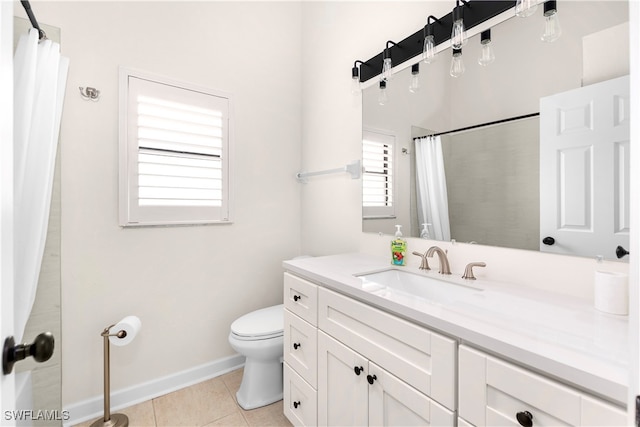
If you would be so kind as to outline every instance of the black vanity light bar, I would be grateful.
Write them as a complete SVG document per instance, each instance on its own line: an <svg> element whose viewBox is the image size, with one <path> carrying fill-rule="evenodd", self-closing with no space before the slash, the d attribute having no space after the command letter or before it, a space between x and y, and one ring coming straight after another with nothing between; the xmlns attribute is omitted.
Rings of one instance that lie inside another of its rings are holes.
<svg viewBox="0 0 640 427"><path fill-rule="evenodd" d="M464 23L467 30L484 22L514 7L516 0L469 0L464 5ZM422 54L424 39L424 28L419 28L415 33L389 48L395 65L400 64ZM431 23L434 40L436 46L450 39L453 20L453 11L440 19L441 23L435 22ZM384 51L360 65L360 81L364 82L379 75L382 69Z"/></svg>

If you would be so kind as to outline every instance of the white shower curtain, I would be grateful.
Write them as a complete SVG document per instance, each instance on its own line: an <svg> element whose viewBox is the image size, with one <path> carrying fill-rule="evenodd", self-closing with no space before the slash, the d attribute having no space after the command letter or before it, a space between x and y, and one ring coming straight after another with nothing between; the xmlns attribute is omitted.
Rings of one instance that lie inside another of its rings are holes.
<svg viewBox="0 0 640 427"><path fill-rule="evenodd" d="M417 196L418 218L421 230L424 223L431 224L428 228L430 239L442 241L447 241L451 240L447 192L441 138L430 136L428 137L415 139Z"/></svg>
<svg viewBox="0 0 640 427"><path fill-rule="evenodd" d="M22 341L24 330L34 302L47 233L53 178L65 87L69 61L60 55L60 45L49 40L38 42L38 30L32 28L28 35L21 36L14 57L14 177L15 209L14 213L15 317L15 335L17 343Z"/></svg>

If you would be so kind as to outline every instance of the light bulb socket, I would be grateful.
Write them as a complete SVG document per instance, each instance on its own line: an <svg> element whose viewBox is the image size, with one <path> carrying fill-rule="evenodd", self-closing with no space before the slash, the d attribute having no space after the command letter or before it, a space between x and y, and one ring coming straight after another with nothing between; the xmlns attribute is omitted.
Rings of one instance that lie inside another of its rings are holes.
<svg viewBox="0 0 640 427"><path fill-rule="evenodd" d="M358 68L354 66L352 69L352 79L358 79L359 81L359 70Z"/></svg>
<svg viewBox="0 0 640 427"><path fill-rule="evenodd" d="M544 3L544 8L543 6L544 11L542 15L547 16L557 13L557 1L555 0L549 0Z"/></svg>
<svg viewBox="0 0 640 427"><path fill-rule="evenodd" d="M487 29L487 30L481 32L481 44L483 45L491 42L491 29Z"/></svg>
<svg viewBox="0 0 640 427"><path fill-rule="evenodd" d="M433 32L432 21L430 24L430 20L434 20L433 21L441 24L442 22L437 18L432 15L429 15L427 19L427 24L425 25L423 33L425 38L429 36L433 36Z"/></svg>
<svg viewBox="0 0 640 427"><path fill-rule="evenodd" d="M382 90L386 89L386 81L384 80L380 80L379 84L379 88Z"/></svg>
<svg viewBox="0 0 640 427"><path fill-rule="evenodd" d="M412 65L411 69L411 73L412 75L416 75L419 74L419 63L416 63Z"/></svg>
<svg viewBox="0 0 640 427"><path fill-rule="evenodd" d="M462 54L462 49L458 49L454 48L452 50L452 56L454 57L461 56Z"/></svg>

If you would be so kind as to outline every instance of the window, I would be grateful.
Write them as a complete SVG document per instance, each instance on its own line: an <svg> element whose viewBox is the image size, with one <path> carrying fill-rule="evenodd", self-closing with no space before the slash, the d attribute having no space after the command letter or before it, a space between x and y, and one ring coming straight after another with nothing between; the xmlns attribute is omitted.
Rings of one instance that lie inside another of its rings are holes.
<svg viewBox="0 0 640 427"><path fill-rule="evenodd" d="M190 224L229 222L229 140L230 122L229 118L230 100L229 95L122 68L120 72L121 119L120 126L120 224L124 226L149 225Z"/></svg>
<svg viewBox="0 0 640 427"><path fill-rule="evenodd" d="M395 216L393 201L393 155L395 136L369 131L363 131L363 218L387 218Z"/></svg>

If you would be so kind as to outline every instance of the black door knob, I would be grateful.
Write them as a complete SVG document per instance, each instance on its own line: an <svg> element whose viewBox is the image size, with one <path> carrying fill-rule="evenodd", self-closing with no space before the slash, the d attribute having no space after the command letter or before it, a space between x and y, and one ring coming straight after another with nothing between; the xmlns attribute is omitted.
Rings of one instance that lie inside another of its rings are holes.
<svg viewBox="0 0 640 427"><path fill-rule="evenodd" d="M516 418L520 425L524 427L532 427L533 425L533 415L528 411L521 411L516 414Z"/></svg>
<svg viewBox="0 0 640 427"><path fill-rule="evenodd" d="M295 401L294 403L293 401L294 408L298 409L297 408L301 405L301 402L299 401Z"/></svg>
<svg viewBox="0 0 640 427"><path fill-rule="evenodd" d="M297 295L294 295L293 298L295 302L296 300L296 302L301 299L301 296Z"/></svg>
<svg viewBox="0 0 640 427"><path fill-rule="evenodd" d="M555 240L553 237L547 236L542 241L543 244L548 245L554 245L555 241Z"/></svg>
<svg viewBox="0 0 640 427"><path fill-rule="evenodd" d="M354 366L354 370L355 374L359 376L364 369L360 366L361 367L356 366L355 368Z"/></svg>
<svg viewBox="0 0 640 427"><path fill-rule="evenodd" d="M13 336L6 338L4 343L2 359L3 373L6 375L11 373L15 363L28 357L32 356L36 362L41 363L50 359L54 352L55 342L53 335L49 332L45 332L38 335L32 344L22 344L16 345Z"/></svg>
<svg viewBox="0 0 640 427"><path fill-rule="evenodd" d="M299 347L301 347L301 344L299 343L294 343L293 346L296 351Z"/></svg>
<svg viewBox="0 0 640 427"><path fill-rule="evenodd" d="M615 250L617 258L619 259L629 254L629 251L628 251L624 248L621 246L617 246L616 251Z"/></svg>
<svg viewBox="0 0 640 427"><path fill-rule="evenodd" d="M377 381L377 376L375 375L367 375L367 380L369 384L373 384L376 379Z"/></svg>

